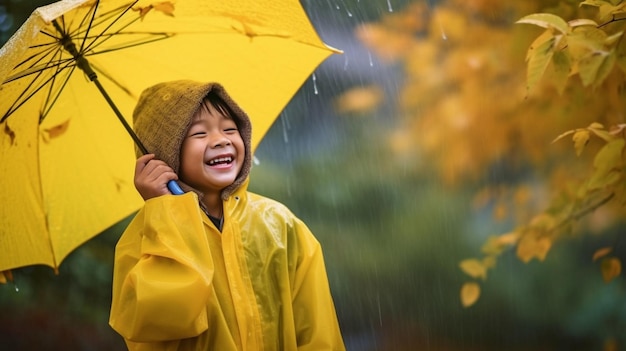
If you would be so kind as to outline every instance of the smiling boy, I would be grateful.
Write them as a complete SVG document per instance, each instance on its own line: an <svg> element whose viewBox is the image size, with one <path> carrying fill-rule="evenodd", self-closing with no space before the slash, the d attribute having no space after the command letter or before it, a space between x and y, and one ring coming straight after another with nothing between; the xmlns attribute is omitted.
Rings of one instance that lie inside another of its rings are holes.
<svg viewBox="0 0 626 351"><path fill-rule="evenodd" d="M134 112L135 131L153 154L140 156L136 163L135 186L146 202L117 243L110 324L125 340L130 350L344 350L343 344L327 279L321 247L308 228L283 205L275 201L247 191L248 177L251 165L251 125L248 117L219 84L177 81L158 84L144 91ZM178 196L171 195L166 185L169 180L177 180L186 193Z"/></svg>

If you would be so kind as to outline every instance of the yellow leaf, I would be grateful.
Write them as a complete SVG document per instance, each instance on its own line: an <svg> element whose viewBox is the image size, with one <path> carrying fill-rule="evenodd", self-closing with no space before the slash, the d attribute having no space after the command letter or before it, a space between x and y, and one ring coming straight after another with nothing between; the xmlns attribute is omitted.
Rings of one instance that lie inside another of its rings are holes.
<svg viewBox="0 0 626 351"><path fill-rule="evenodd" d="M483 259L483 264L487 269L495 267L496 263L496 258L493 256L488 256Z"/></svg>
<svg viewBox="0 0 626 351"><path fill-rule="evenodd" d="M337 110L341 113L364 113L369 112L377 108L383 102L384 94L381 88L372 84L371 86L354 88L343 93L336 101Z"/></svg>
<svg viewBox="0 0 626 351"><path fill-rule="evenodd" d="M70 124L70 120L68 119L60 124L49 128L43 129L43 131L42 136L45 142L49 142L50 140L60 136L64 134L68 129Z"/></svg>
<svg viewBox="0 0 626 351"><path fill-rule="evenodd" d="M167 1L165 2L161 2L142 7L139 6L131 8L133 9L131 10L139 12L139 15L142 20L152 9L163 13L169 16L174 16L173 11L174 13L174 3Z"/></svg>
<svg viewBox="0 0 626 351"><path fill-rule="evenodd" d="M8 136L9 136L11 146L12 145L14 145L16 136L14 131L9 127L8 123L3 123L5 124L4 129L4 133Z"/></svg>
<svg viewBox="0 0 626 351"><path fill-rule="evenodd" d="M597 261L596 260L605 256L612 251L612 247L603 247L605 248L598 249L593 255L593 261Z"/></svg>
<svg viewBox="0 0 626 351"><path fill-rule="evenodd" d="M460 267L465 273L474 278L479 278L486 279L487 270L484 264L480 261L476 259L467 259L460 262Z"/></svg>
<svg viewBox="0 0 626 351"><path fill-rule="evenodd" d="M578 130L570 130L561 134L555 138L552 142L553 143L567 136L576 132Z"/></svg>
<svg viewBox="0 0 626 351"><path fill-rule="evenodd" d="M576 19L568 21L568 25L571 27L586 26L598 27L598 25L595 21L588 19Z"/></svg>
<svg viewBox="0 0 626 351"><path fill-rule="evenodd" d="M513 245L518 242L519 237L519 233L515 232L512 232L498 236L498 242L503 245Z"/></svg>
<svg viewBox="0 0 626 351"><path fill-rule="evenodd" d="M623 31L621 31L607 37L604 42L605 45L610 46L614 44L619 41L622 37L623 35Z"/></svg>
<svg viewBox="0 0 626 351"><path fill-rule="evenodd" d="M596 122L592 122L589 126L588 128L595 129L604 129L604 125L603 125L600 123Z"/></svg>
<svg viewBox="0 0 626 351"><path fill-rule="evenodd" d="M463 307L469 307L473 305L477 301L480 296L481 292L481 288L477 283L473 282L468 282L463 285L461 289L460 296Z"/></svg>
<svg viewBox="0 0 626 351"><path fill-rule="evenodd" d="M529 61L531 57L540 46L547 41L548 41L555 38L552 32L548 30L546 30L540 35L535 39L529 47L526 54L525 61Z"/></svg>
<svg viewBox="0 0 626 351"><path fill-rule="evenodd" d="M607 142L614 139L611 135L611 133L605 130L603 125L599 123L595 122L591 123L589 127L587 127L587 129L596 135Z"/></svg>
<svg viewBox="0 0 626 351"><path fill-rule="evenodd" d="M175 8L173 3L168 1L164 1L166 2L162 2L151 5L155 8L154 9L163 13L166 15L173 17Z"/></svg>
<svg viewBox="0 0 626 351"><path fill-rule="evenodd" d="M499 255L505 249L516 244L518 240L519 236L519 232L512 232L504 234L497 236L490 236L480 250L485 254L490 255Z"/></svg>
<svg viewBox="0 0 626 351"><path fill-rule="evenodd" d="M572 138L576 152L577 156L580 156L584 148L587 144L589 141L590 136L590 132L588 130L582 129L578 129L574 134Z"/></svg>
<svg viewBox="0 0 626 351"><path fill-rule="evenodd" d="M621 274L621 261L617 258L614 257L610 258L604 258L601 264L601 269L603 280L607 283L609 282Z"/></svg>
<svg viewBox="0 0 626 351"><path fill-rule="evenodd" d="M527 69L527 89L531 91L539 81L543 75L552 58L556 39L552 37L533 50L532 54L529 58Z"/></svg>
<svg viewBox="0 0 626 351"><path fill-rule="evenodd" d="M0 271L0 282L1 284L5 284L9 281L13 282L13 278L11 270L7 270L5 271Z"/></svg>
<svg viewBox="0 0 626 351"><path fill-rule="evenodd" d="M560 17L553 14L545 13L534 13L536 14L531 14L522 18L515 23L521 23L536 25L545 28L554 28L564 34L568 32L569 28L568 24L565 20Z"/></svg>
<svg viewBox="0 0 626 351"><path fill-rule="evenodd" d="M537 258L539 261L543 261L547 255L552 245L552 241L546 237L542 237L538 238L532 234L528 234L523 236L519 243L517 247L517 255L519 259L526 263L530 262L533 258Z"/></svg>

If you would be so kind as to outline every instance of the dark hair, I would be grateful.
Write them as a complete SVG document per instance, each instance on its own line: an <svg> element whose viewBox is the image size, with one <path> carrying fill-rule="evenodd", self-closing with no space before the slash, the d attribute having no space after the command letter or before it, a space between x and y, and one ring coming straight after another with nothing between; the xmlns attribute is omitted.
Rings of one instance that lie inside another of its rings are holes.
<svg viewBox="0 0 626 351"><path fill-rule="evenodd" d="M210 91L201 102L200 110L204 106L208 111L208 106L205 105L207 101L219 112L229 119L233 119L239 128L239 121L235 118L235 114L227 103L213 91Z"/></svg>

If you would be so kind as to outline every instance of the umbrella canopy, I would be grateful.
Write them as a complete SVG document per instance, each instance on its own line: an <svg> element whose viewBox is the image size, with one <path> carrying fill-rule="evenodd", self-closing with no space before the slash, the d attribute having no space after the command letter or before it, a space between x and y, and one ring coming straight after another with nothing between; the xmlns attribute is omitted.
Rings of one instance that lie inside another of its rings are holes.
<svg viewBox="0 0 626 351"><path fill-rule="evenodd" d="M133 186L134 159L133 142L106 101L111 101L129 125L136 100L143 89L158 82L180 79L220 82L249 115L253 124L253 148L257 145L280 112L317 66L335 51L321 41L297 0L180 0L174 3L168 2L113 0L65 0L37 9L0 51L0 201L0 271L28 265L43 264L56 268L71 251L98 233L137 210L143 203ZM76 67L84 57L97 76L97 89L91 76ZM72 44L77 50L70 54Z"/></svg>

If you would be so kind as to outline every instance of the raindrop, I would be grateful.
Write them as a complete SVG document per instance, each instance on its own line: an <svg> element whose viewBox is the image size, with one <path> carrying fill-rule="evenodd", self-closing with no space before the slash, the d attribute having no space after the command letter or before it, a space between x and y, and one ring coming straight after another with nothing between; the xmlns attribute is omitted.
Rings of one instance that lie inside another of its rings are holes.
<svg viewBox="0 0 626 351"><path fill-rule="evenodd" d="M349 64L348 55L344 55L344 64L343 68L345 72L346 71L348 67Z"/></svg>
<svg viewBox="0 0 626 351"><path fill-rule="evenodd" d="M260 160L255 156L253 156L253 164L258 166L259 164L260 166Z"/></svg>
<svg viewBox="0 0 626 351"><path fill-rule="evenodd" d="M446 34L444 30L442 25L440 25L440 27L442 38L443 40L447 40L448 39Z"/></svg>
<svg viewBox="0 0 626 351"><path fill-rule="evenodd" d="M283 139L284 143L287 144L289 143L289 136L288 132L291 128L290 122L288 116L284 113L280 119L282 125Z"/></svg>
<svg viewBox="0 0 626 351"><path fill-rule="evenodd" d="M371 52L368 52L368 56L369 62L370 67L373 67L374 65L372 56Z"/></svg>
<svg viewBox="0 0 626 351"><path fill-rule="evenodd" d="M17 285L14 285L15 291L18 292L19 292L19 289Z"/></svg>
<svg viewBox="0 0 626 351"><path fill-rule="evenodd" d="M312 75L313 86L314 90L314 94L317 95L319 94L319 92L317 87L316 76L314 72Z"/></svg>
<svg viewBox="0 0 626 351"><path fill-rule="evenodd" d="M392 9L391 1L389 0L387 0L388 10L389 12L393 12L393 7Z"/></svg>
<svg viewBox="0 0 626 351"><path fill-rule="evenodd" d="M286 129L283 129L283 140L285 144L288 144L289 142L289 137Z"/></svg>

